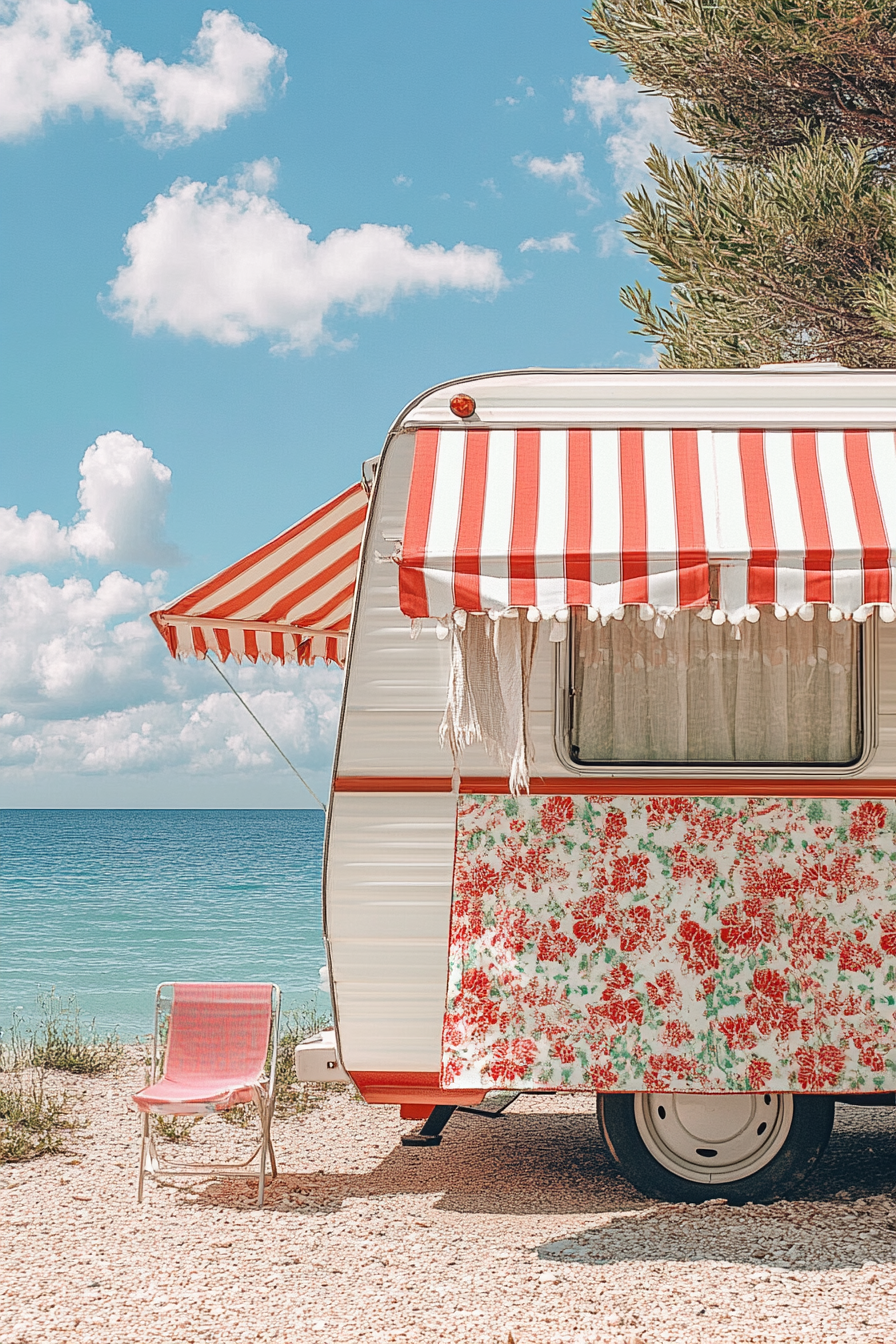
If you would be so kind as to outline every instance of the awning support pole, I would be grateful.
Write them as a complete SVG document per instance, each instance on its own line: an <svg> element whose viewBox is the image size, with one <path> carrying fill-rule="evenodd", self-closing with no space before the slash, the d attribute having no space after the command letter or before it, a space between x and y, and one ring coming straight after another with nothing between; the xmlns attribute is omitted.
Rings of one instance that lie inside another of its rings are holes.
<svg viewBox="0 0 896 1344"><path fill-rule="evenodd" d="M207 652L206 657L248 713L292 771L326 814L327 810L326 806L286 755L246 702L226 676L218 662L211 653Z"/></svg>

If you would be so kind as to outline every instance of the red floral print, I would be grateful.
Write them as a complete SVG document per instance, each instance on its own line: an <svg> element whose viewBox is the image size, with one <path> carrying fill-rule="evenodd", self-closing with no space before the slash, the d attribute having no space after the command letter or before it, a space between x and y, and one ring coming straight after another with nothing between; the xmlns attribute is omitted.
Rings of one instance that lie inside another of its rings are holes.
<svg viewBox="0 0 896 1344"><path fill-rule="evenodd" d="M879 800L648 798L594 795L586 798L464 798L459 800L448 988L443 1027L443 1087L522 1086L631 1091L866 1091L896 1086L896 1041L889 979L896 954L896 808Z"/></svg>
<svg viewBox="0 0 896 1344"><path fill-rule="evenodd" d="M576 954L579 950L579 944L575 938L569 936L562 931L560 921L552 917L548 921L548 928L541 931L538 941L537 950L539 962L560 962L567 958Z"/></svg>
<svg viewBox="0 0 896 1344"><path fill-rule="evenodd" d="M825 960L828 953L834 950L840 942L840 935L828 922L826 916L801 913L791 917L792 932L789 942L792 964L796 970L808 968L812 963Z"/></svg>
<svg viewBox="0 0 896 1344"><path fill-rule="evenodd" d="M597 1092L612 1091L620 1080L616 1071L610 1063L606 1062L593 1066L589 1070L589 1083Z"/></svg>
<svg viewBox="0 0 896 1344"><path fill-rule="evenodd" d="M864 929L853 930L851 937L845 939L841 942L839 952L839 966L841 970L862 972L872 967L880 967L882 963L882 953L866 941L867 935Z"/></svg>
<svg viewBox="0 0 896 1344"><path fill-rule="evenodd" d="M786 1001L789 990L788 981L782 973L774 970L757 968L752 977L753 991L745 996L744 1005L752 1023L763 1038L776 1032L780 1036L786 1036L799 1028L799 1005Z"/></svg>
<svg viewBox="0 0 896 1344"><path fill-rule="evenodd" d="M536 1058L538 1052L534 1040L523 1038L508 1041L500 1040L494 1045L493 1060L490 1071L493 1081L501 1083L511 1083L523 1079Z"/></svg>
<svg viewBox="0 0 896 1344"><path fill-rule="evenodd" d="M554 796L545 800L540 809L541 830L545 836L554 836L559 834L572 822L574 815L574 805L571 797Z"/></svg>
<svg viewBox="0 0 896 1344"><path fill-rule="evenodd" d="M649 1058L644 1077L644 1088L652 1092L679 1090L672 1087L673 1081L678 1084L684 1081L705 1081L705 1074L699 1062L694 1057L669 1054L652 1054Z"/></svg>
<svg viewBox="0 0 896 1344"><path fill-rule="evenodd" d="M765 1091L772 1077L773 1072L771 1064L767 1061L762 1059L752 1059L748 1065L747 1074L750 1090L758 1092Z"/></svg>
<svg viewBox="0 0 896 1344"><path fill-rule="evenodd" d="M883 803L866 800L859 804L853 811L850 818L849 833L850 840L860 843L866 843L871 840L886 826L888 816L887 809Z"/></svg>
<svg viewBox="0 0 896 1344"><path fill-rule="evenodd" d="M754 897L763 903L771 903L777 901L792 901L798 897L801 886L800 880L781 866L771 864L761 869L749 864L744 868L743 889L747 896Z"/></svg>
<svg viewBox="0 0 896 1344"><path fill-rule="evenodd" d="M800 1047L794 1052L798 1073L798 1085L801 1090L809 1092L823 1091L834 1087L838 1082L846 1061L845 1052L835 1045L823 1045L816 1050Z"/></svg>
<svg viewBox="0 0 896 1344"><path fill-rule="evenodd" d="M676 1020L670 1020L663 1027L660 1033L660 1040L662 1044L677 1048L694 1039L694 1034L686 1023Z"/></svg>
<svg viewBox="0 0 896 1344"><path fill-rule="evenodd" d="M613 891L619 894L626 894L643 890L647 884L649 872L649 860L647 854L638 854L621 856L613 859L611 871L611 884Z"/></svg>
<svg viewBox="0 0 896 1344"><path fill-rule="evenodd" d="M757 1044L757 1039L754 1029L754 1022L747 1016L737 1016L719 1020L718 1025L727 1042L729 1048L733 1051L751 1051Z"/></svg>
<svg viewBox="0 0 896 1344"><path fill-rule="evenodd" d="M624 913L622 919L622 931L620 943L622 952L648 951L658 946L662 941L665 930L664 922L653 914L647 905L636 905Z"/></svg>
<svg viewBox="0 0 896 1344"><path fill-rule="evenodd" d="M611 806L607 811L603 828L603 834L606 841L610 843L620 842L627 833L627 823L625 815L620 809Z"/></svg>
<svg viewBox="0 0 896 1344"><path fill-rule="evenodd" d="M776 938L777 930L773 905L767 899L751 898L727 906L721 910L721 938L731 951L748 954L756 953L763 944L772 942Z"/></svg>
<svg viewBox="0 0 896 1344"><path fill-rule="evenodd" d="M719 959L714 946L712 936L705 928L686 915L683 915L678 929L678 938L674 940L674 945L678 952L684 967L698 975L702 975L708 970L713 970L719 967Z"/></svg>
<svg viewBox="0 0 896 1344"><path fill-rule="evenodd" d="M653 1005L661 1009L671 1006L680 1007L682 1002L682 994L671 972L662 970L656 977L655 982L648 982L646 987L648 998Z"/></svg>
<svg viewBox="0 0 896 1344"><path fill-rule="evenodd" d="M670 847L669 854L673 861L672 868L672 877L674 882L681 883L693 878L699 882L710 882L717 874L716 864L712 859L699 856L688 850L682 844L677 844Z"/></svg>
<svg viewBox="0 0 896 1344"><path fill-rule="evenodd" d="M896 910L880 919L880 944L883 952L892 957L896 957Z"/></svg>

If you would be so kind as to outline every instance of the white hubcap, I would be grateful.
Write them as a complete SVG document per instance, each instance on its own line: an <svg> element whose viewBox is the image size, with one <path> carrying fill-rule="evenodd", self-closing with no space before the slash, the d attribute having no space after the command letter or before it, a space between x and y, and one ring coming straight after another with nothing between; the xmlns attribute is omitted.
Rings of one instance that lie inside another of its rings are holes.
<svg viewBox="0 0 896 1344"><path fill-rule="evenodd" d="M640 1136L653 1157L667 1170L689 1181L702 1184L717 1184L741 1180L764 1168L782 1148L790 1131L793 1115L793 1098L786 1094L730 1094L722 1095L670 1094L635 1094L635 1119Z"/></svg>

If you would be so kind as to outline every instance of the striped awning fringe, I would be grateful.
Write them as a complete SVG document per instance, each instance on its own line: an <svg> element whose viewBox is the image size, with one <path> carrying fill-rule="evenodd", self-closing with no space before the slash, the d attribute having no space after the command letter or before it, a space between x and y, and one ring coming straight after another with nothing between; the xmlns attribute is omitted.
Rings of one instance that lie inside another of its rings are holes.
<svg viewBox="0 0 896 1344"><path fill-rule="evenodd" d="M759 620L759 607L771 605L781 620L797 613L810 620L814 604L827 604L832 616L862 620L876 607L886 621L896 619L896 438L893 431L786 429L753 430L572 428L561 430L418 429L403 540L398 560L401 610L411 618L463 619L463 613L486 612L493 616L525 609L530 619L566 620L570 606L587 607L589 618L605 620L634 603L646 619L669 617L681 608L697 608L717 623Z"/></svg>
<svg viewBox="0 0 896 1344"><path fill-rule="evenodd" d="M342 665L345 655L362 536L369 498L365 486L359 482L294 525L281 535L178 599L169 608L151 613L173 656L204 658L209 651L221 659L309 664L319 658Z"/></svg>

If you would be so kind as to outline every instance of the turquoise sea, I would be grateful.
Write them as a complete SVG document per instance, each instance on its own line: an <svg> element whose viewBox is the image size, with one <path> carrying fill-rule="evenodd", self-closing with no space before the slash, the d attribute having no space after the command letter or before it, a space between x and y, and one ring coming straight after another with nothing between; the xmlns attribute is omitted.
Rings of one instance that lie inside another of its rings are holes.
<svg viewBox="0 0 896 1344"><path fill-rule="evenodd" d="M74 994L85 1018L128 1039L151 1030L155 985L162 980L273 980L283 989L284 1006L317 1000L321 1009L330 1002L319 989L319 969L323 964L320 888L324 820L321 812L296 810L5 810L0 813L2 853L0 872L0 1022L7 1029L15 1009L33 1018L36 996L53 988L63 1000Z"/></svg>

